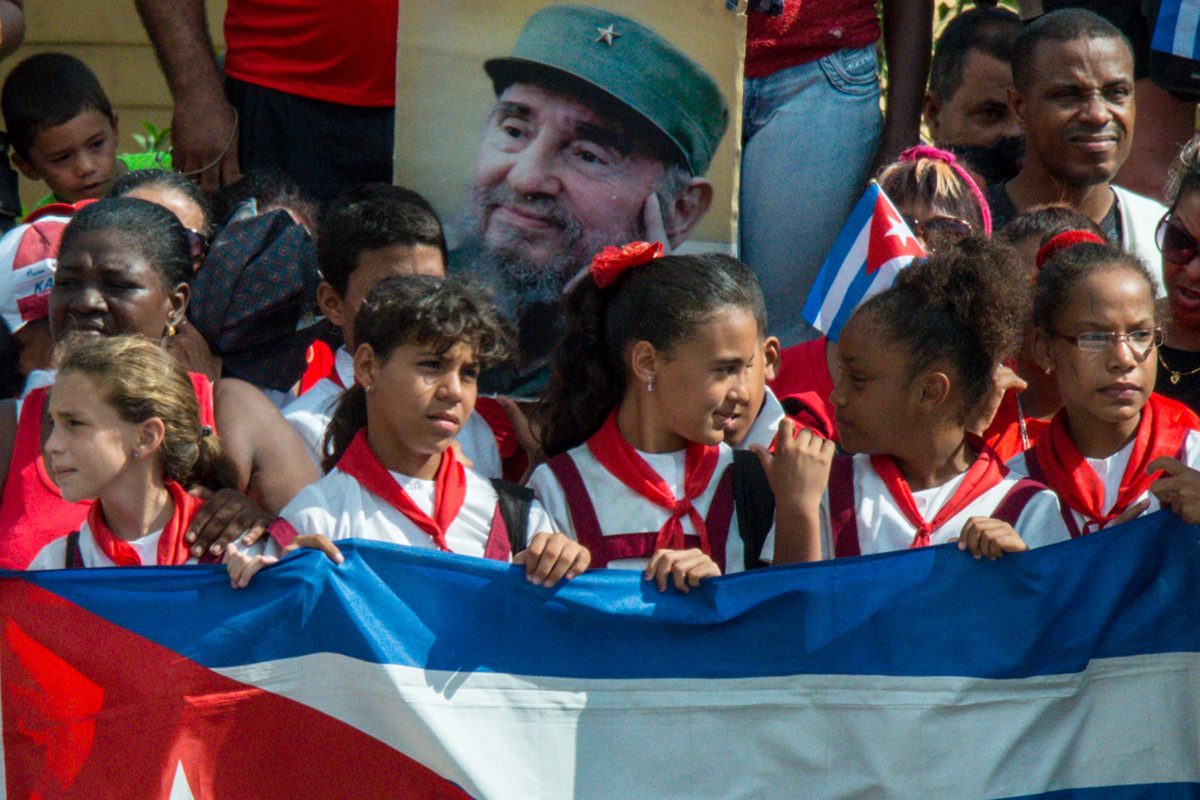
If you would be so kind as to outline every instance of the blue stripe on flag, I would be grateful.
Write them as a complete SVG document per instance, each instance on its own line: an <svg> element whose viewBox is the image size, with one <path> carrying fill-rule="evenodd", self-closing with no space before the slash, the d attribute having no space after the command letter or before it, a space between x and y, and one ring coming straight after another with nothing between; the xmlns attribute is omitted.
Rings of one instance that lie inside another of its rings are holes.
<svg viewBox="0 0 1200 800"><path fill-rule="evenodd" d="M1151 44L1152 49L1171 54L1174 48L1174 38L1182 4L1180 0L1162 0L1158 13L1155 29L1153 33Z"/></svg>
<svg viewBox="0 0 1200 800"><path fill-rule="evenodd" d="M865 262L848 288L844 302L840 307L827 332L827 338L835 342L840 338L840 331L864 299L881 274L881 270L867 274Z"/></svg>
<svg viewBox="0 0 1200 800"><path fill-rule="evenodd" d="M6 574L44 587L118 624L210 667L241 665L320 652L335 652L370 661L456 671L476 670L546 676L613 678L726 678L802 674L857 674L1015 678L1077 672L1091 659L1171 652L1200 652L1200 529L1164 512L1088 537L993 561L976 561L952 545L739 574L707 582L689 595L660 594L635 571L598 570L548 591L525 582L521 569L473 558L365 542L345 543L346 563L338 568L317 552L304 552L260 573L248 590L232 591L221 567L119 568Z"/></svg>
<svg viewBox="0 0 1200 800"><path fill-rule="evenodd" d="M835 281L863 228L869 224L875 209L880 190L877 184L871 183L851 212L846 222L841 230L814 283L806 300L802 313L803 318L810 324L814 324L826 297Z"/></svg>

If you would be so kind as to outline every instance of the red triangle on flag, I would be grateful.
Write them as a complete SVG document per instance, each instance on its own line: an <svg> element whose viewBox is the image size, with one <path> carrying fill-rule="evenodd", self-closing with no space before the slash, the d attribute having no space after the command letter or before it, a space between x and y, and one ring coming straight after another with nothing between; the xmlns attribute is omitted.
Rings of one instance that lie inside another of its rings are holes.
<svg viewBox="0 0 1200 800"><path fill-rule="evenodd" d="M3 715L3 764L9 797L168 799L182 769L193 795L206 798L276 798L414 797L464 800L469 796L460 788L408 756L347 723L288 698L233 680L24 580L0 578L0 626L6 637L0 652L0 705Z"/></svg>
<svg viewBox="0 0 1200 800"><path fill-rule="evenodd" d="M921 245L902 217L880 190L874 213L871 219L866 268L867 274L872 274L884 264L894 259L903 257L916 258L923 258L926 254Z"/></svg>

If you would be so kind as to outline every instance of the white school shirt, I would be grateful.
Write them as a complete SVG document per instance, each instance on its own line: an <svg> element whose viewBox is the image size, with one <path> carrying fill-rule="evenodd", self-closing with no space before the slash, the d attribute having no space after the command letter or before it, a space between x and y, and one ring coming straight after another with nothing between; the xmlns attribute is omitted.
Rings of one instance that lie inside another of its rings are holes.
<svg viewBox="0 0 1200 800"><path fill-rule="evenodd" d="M1130 441L1126 446L1111 456L1101 459L1085 458L1104 486L1104 499L1103 506L1106 514L1111 512L1116 502L1121 482L1132 454L1134 441ZM1200 469L1200 432L1190 430L1184 440L1182 453L1178 457L1185 465L1193 469ZM1018 453L1006 464L1013 472L1022 475L1028 475L1028 467L1024 453ZM1135 504L1144 499L1149 499L1149 504L1144 514L1156 512L1162 508L1159 499L1147 490L1130 505ZM1073 509L1068 509L1081 532L1088 519Z"/></svg>
<svg viewBox="0 0 1200 800"><path fill-rule="evenodd" d="M326 376L316 382L304 393L289 403L283 411L283 416L300 437L314 462L320 467L322 459L321 446L328 426L343 388ZM471 413L456 438L464 454L472 463L472 469L485 477L502 477L501 458L492 429L480 415ZM338 348L334 355L334 369L345 387L351 387L354 382L353 359L344 346Z"/></svg>
<svg viewBox="0 0 1200 800"><path fill-rule="evenodd" d="M30 570L66 569L66 557L68 536L63 536L45 545L25 569ZM89 524L85 519L80 528L79 545L82 562L85 568L118 566L99 548ZM160 529L140 538L126 543L137 552L143 566L157 566L158 544L164 529ZM237 541L239 551L252 555L270 555L278 557L282 551L269 535L264 535L255 544L247 546ZM185 564L196 564L200 562L197 558L191 556Z"/></svg>
<svg viewBox="0 0 1200 800"><path fill-rule="evenodd" d="M303 489L279 514L301 534L323 534L333 540L360 538L435 550L433 539L400 511L367 490L355 478L335 468L316 482ZM466 492L464 504L446 532L446 542L451 552L483 558L497 505L497 495L489 480L466 468ZM388 471L421 510L432 517L435 497L435 482ZM540 532L555 532L559 530L543 507L535 501L532 506L527 529L527 541Z"/></svg>
<svg viewBox="0 0 1200 800"><path fill-rule="evenodd" d="M752 444L758 444L768 448L773 443L779 424L786 416L783 406L768 386L765 392L763 405L745 437L734 449L739 450L748 450Z"/></svg>
<svg viewBox="0 0 1200 800"><path fill-rule="evenodd" d="M671 515L668 510L649 501L629 488L597 461L585 443L567 452L578 469L594 508L600 530L605 536L637 532L658 531ZM535 469L528 483L555 522L557 529L577 540L566 496L557 478L547 465L542 464ZM664 481L676 498L682 497L686 450L667 453L637 452ZM720 482L733 461L733 450L721 443L717 466L705 491L692 501L701 518L706 518ZM725 551L725 573L741 572L744 567L744 550L735 512L731 516ZM650 558L627 558L609 561L607 566L611 568L644 570ZM680 519L685 535L697 535L690 516L686 515Z"/></svg>
<svg viewBox="0 0 1200 800"><path fill-rule="evenodd" d="M853 458L853 487L859 548L862 555L910 549L915 535L915 529L895 503L883 480L872 467L869 454L855 454ZM1069 539L1070 535L1061 514L1058 498L1052 491L1043 490L1031 497L1013 527L1031 549ZM930 545L944 544L959 537L969 518L974 516L989 517L1015 484L1024 476L1011 471L1002 480L932 532L930 538ZM916 507L924 519L929 520L951 499L965 477L965 472L940 486L913 492ZM822 558L829 559L835 557L828 488L820 502ZM773 553L774 538L770 536L764 547L764 560Z"/></svg>

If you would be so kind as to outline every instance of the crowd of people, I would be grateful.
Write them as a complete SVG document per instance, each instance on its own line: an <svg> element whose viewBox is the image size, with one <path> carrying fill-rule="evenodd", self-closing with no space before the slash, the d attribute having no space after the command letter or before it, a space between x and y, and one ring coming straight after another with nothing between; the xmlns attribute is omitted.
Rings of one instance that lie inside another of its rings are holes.
<svg viewBox="0 0 1200 800"><path fill-rule="evenodd" d="M328 98L293 98L288 80L254 84L255 69L275 62L248 45L257 30L235 3L226 97L213 63L188 57L203 26L138 1L177 100L175 167L203 177L199 184L172 170L169 159L117 156L117 118L94 73L74 56L46 52L22 61L5 80L0 99L14 166L52 192L0 241L0 311L4 324L0 414L0 566L21 570L224 561L235 587L299 546L342 559L336 542L355 537L523 564L529 581L546 587L596 568L632 569L685 593L718 574L948 543L988 559L1093 533L1161 508L1200 523L1200 140L1182 143L1158 201L1115 183L1133 147L1139 56L1123 30L1087 9L1057 9L1027 22L1000 8L975 8L955 16L930 51L931 3L884 2L889 114L879 118L875 3L758 3L748 15L740 256L680 249L714 200L705 172L730 126L720 87L690 58L641 23L598 9L560 5L533 14L510 55L485 62L497 98L482 135L468 209L453 242L427 199L380 176L372 145L331 159L271 143L273 135L349 118L369 143L392 133L377 86L338 84ZM810 329L799 314L816 271L869 176L880 184L925 254L855 310L834 340ZM584 30L590 50L561 46ZM916 143L922 112L933 144Z"/></svg>

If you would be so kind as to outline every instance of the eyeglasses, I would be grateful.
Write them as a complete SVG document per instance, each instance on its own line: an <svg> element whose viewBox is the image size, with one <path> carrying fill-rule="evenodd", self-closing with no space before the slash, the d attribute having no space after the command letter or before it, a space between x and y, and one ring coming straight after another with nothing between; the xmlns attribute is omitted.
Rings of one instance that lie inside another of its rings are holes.
<svg viewBox="0 0 1200 800"><path fill-rule="evenodd" d="M916 236L929 245L929 249L936 249L936 244L940 242L953 243L969 236L973 233L973 225L965 219L948 216L939 215L920 222L914 217L905 217L905 221Z"/></svg>
<svg viewBox="0 0 1200 800"><path fill-rule="evenodd" d="M1137 360L1144 360L1149 354L1151 350L1161 345L1164 340L1164 333L1160 328L1135 330L1127 333L1103 332L1087 332L1074 336L1064 335L1053 331L1054 336L1068 341L1085 353L1094 353L1101 352L1122 342L1126 344Z"/></svg>
<svg viewBox="0 0 1200 800"><path fill-rule="evenodd" d="M191 229L185 229L190 248L191 256L194 262L199 262L204 258L207 252L209 244L207 237L200 233Z"/></svg>
<svg viewBox="0 0 1200 800"><path fill-rule="evenodd" d="M1167 261L1180 266L1185 265L1193 259L1197 252L1197 241L1186 230L1170 221L1170 212L1160 220L1156 232L1156 243L1163 256Z"/></svg>

